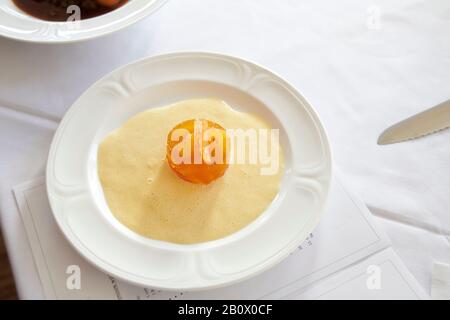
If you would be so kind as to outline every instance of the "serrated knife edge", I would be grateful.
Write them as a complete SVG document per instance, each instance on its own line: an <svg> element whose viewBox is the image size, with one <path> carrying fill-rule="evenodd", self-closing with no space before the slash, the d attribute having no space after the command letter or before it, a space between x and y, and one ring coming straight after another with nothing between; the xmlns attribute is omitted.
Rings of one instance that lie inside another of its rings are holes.
<svg viewBox="0 0 450 320"><path fill-rule="evenodd" d="M450 127L450 100L449 100L404 120L386 129L380 136L377 143L381 145L387 144L403 142L421 137L441 131Z"/></svg>

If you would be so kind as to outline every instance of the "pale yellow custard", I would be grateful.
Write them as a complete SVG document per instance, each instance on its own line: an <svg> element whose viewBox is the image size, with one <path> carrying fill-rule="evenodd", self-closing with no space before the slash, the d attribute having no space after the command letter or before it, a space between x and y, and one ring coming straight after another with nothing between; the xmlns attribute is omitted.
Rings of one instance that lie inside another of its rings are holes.
<svg viewBox="0 0 450 320"><path fill-rule="evenodd" d="M180 179L169 167L166 160L166 144L168 132L176 125L184 120L196 118L209 119L228 129L237 128L244 129L271 129L264 121L253 115L235 111L222 101L213 99L195 99L181 102L165 107L148 110L131 118L120 128L108 135L101 143L98 150L98 171L105 197L111 211L120 222L133 231L148 238L182 244L200 243L225 237L243 228L260 216L276 197L283 174L283 158L281 148L279 164L280 168L276 174L262 176L261 171L262 164L230 164L224 175L208 185L195 184Z"/></svg>

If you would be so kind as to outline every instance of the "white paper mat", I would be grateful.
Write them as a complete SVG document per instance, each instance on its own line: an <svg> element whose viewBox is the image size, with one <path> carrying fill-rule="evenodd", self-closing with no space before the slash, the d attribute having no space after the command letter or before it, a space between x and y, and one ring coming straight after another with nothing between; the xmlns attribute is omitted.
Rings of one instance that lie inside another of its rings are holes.
<svg viewBox="0 0 450 320"><path fill-rule="evenodd" d="M323 282L302 293L294 293L287 297L290 299L359 299L382 300L407 299L411 300L418 299L429 299L418 285L416 281L406 268L400 259L390 247L343 271L331 276L330 278Z"/></svg>
<svg viewBox="0 0 450 320"><path fill-rule="evenodd" d="M50 210L46 194L44 178L24 183L14 188L15 195L28 236L40 278L47 298L68 299L250 299L309 298L322 297L318 292L332 285L335 293L329 298L351 298L362 299L374 297L374 289L378 298L428 298L391 249L386 249L390 245L389 241L373 220L364 205L351 196L336 178L333 182L329 207L320 224L300 248L284 261L266 273L239 284L220 289L193 293L183 292L166 292L156 291L149 288L140 288L115 279L103 273L85 261L70 245L58 229ZM369 288L365 281L347 281L355 272L359 272L361 279L374 276L370 273L363 273L368 264L373 267L378 264L382 266L381 288ZM386 269L384 263L387 259L393 263L394 269ZM338 271L351 267L343 272Z"/></svg>

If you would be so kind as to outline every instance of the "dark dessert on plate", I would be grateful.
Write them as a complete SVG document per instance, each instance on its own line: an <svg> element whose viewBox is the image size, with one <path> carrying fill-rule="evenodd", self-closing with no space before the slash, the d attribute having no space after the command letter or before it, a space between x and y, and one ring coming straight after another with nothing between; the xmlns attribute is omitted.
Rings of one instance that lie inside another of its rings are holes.
<svg viewBox="0 0 450 320"><path fill-rule="evenodd" d="M103 15L116 9L128 2L128 0L12 0L16 5L18 7L25 12L33 17L49 21L66 21L79 11L80 19L87 19Z"/></svg>

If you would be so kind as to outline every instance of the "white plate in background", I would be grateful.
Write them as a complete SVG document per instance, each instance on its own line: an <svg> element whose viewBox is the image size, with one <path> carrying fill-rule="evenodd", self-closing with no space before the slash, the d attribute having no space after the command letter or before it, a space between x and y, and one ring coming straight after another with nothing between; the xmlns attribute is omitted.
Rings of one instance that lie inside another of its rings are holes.
<svg viewBox="0 0 450 320"><path fill-rule="evenodd" d="M130 0L124 5L106 14L89 19L82 20L76 25L66 22L54 22L42 20L31 16L20 9L14 4L12 0L0 0L0 36L11 38L17 40L42 43L64 43L73 42L90 39L105 35L114 32L132 24L151 14L164 4L168 0Z"/></svg>
<svg viewBox="0 0 450 320"><path fill-rule="evenodd" d="M288 83L267 69L239 58L211 53L175 53L152 57L132 63L113 72L90 87L73 105L62 120L52 143L47 166L47 186L49 199L55 219L70 243L89 261L109 274L138 285L167 290L194 290L209 289L232 284L261 273L278 263L296 249L316 226L327 200L331 177L332 162L328 139L317 115L310 104ZM285 172L279 193L268 209L253 223L234 234L219 240L193 245L181 245L148 239L132 232L116 220L106 204L97 173L97 147L108 133L119 127L131 117L142 111L187 99L205 97L218 97L237 110L258 114L280 131L281 143L285 156Z"/></svg>

